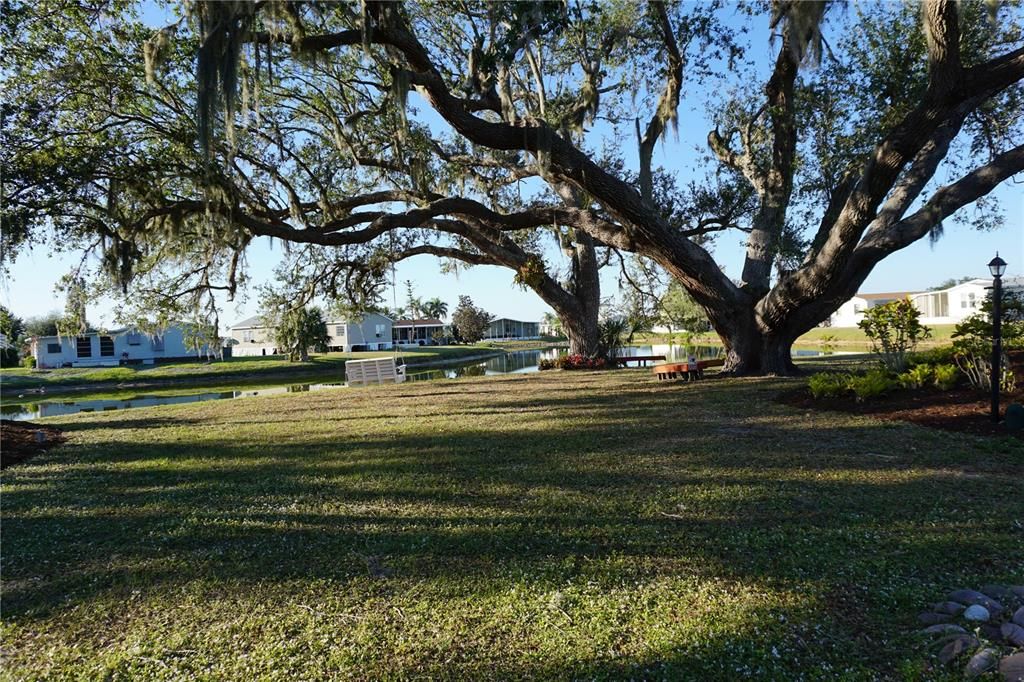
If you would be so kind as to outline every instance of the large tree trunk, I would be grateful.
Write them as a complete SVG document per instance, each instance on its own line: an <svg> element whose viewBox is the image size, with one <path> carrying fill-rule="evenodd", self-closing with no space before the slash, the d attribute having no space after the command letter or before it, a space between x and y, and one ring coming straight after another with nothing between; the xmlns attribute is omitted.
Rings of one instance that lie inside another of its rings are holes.
<svg viewBox="0 0 1024 682"><path fill-rule="evenodd" d="M576 303L574 314L565 314L561 311L557 311L570 343L570 353L591 357L597 356L599 343L599 317L600 295L599 267L592 237L581 230L576 230L571 248L571 273L567 288Z"/></svg>
<svg viewBox="0 0 1024 682"><path fill-rule="evenodd" d="M598 321L596 315L590 316L560 316L562 327L566 334L569 342L569 353L575 355L581 355L585 357L595 357L598 352Z"/></svg>
<svg viewBox="0 0 1024 682"><path fill-rule="evenodd" d="M722 336L726 347L726 361L722 371L734 375L757 375L790 376L800 372L791 359L792 339L775 336L766 336L748 331L738 332L730 337Z"/></svg>
<svg viewBox="0 0 1024 682"><path fill-rule="evenodd" d="M756 306L752 303L748 309L739 313L732 309L721 310L709 309L708 313L713 327L722 341L725 351L725 364L722 371L734 375L766 375L785 376L800 373L791 357L793 342L800 334L809 329L812 324L805 329L792 324L784 324L781 328L771 329L755 312Z"/></svg>

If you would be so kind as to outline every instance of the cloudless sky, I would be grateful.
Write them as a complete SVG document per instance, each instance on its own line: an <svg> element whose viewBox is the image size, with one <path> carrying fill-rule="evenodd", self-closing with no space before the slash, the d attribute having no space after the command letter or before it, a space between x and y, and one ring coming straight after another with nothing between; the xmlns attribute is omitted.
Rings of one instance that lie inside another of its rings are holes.
<svg viewBox="0 0 1024 682"><path fill-rule="evenodd" d="M997 251L1009 263L1007 275L1024 275L1024 177L1003 183L993 194L998 196L1006 214L1005 226L995 231L981 232L947 222L944 236L933 246L925 238L880 262L861 288L865 292L922 290L948 279L969 276L988 277L986 265ZM424 299L438 297L446 301L452 311L460 294L470 295L475 303L495 316L537 321L549 309L539 297L514 285L512 271L494 266L461 267L457 274L441 274L438 260L424 255L396 265L397 299L400 306L405 300L404 280L412 280L416 295ZM54 284L78 262L80 255L50 255L45 247L23 254L0 284L0 301L20 317L30 317L63 308L64 300L53 292ZM701 88L691 83L680 109L678 141L671 134L657 147L655 164L677 172L680 187L685 185L697 158L696 146L702 145L710 127L705 114ZM224 302L221 317L222 327L259 312L254 287L268 280L280 254L280 245L271 246L269 239L261 238L252 245L248 258L252 280L248 295L233 303ZM719 236L712 253L729 276L738 277L743 267L743 234L732 232ZM767 72L776 48L765 41L764 27L754 26L751 54ZM112 323L112 301L100 301L89 307L88 320L100 326ZM617 268L609 267L602 275L602 297L614 297L617 292ZM622 151L629 165L635 168L636 145L631 139ZM409 104L419 107L423 117L431 118L432 112L413 94ZM155 27L167 23L149 9L145 16ZM564 267L556 250L545 255L550 263ZM954 181L956 177L944 177L940 168L938 181ZM392 306L392 292L387 290L385 305Z"/></svg>

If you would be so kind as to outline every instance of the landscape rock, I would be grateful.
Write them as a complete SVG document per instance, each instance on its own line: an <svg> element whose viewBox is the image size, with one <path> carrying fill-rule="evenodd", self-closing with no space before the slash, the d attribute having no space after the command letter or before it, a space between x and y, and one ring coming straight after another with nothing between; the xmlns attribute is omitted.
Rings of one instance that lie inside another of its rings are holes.
<svg viewBox="0 0 1024 682"><path fill-rule="evenodd" d="M962 589L953 592L948 595L949 600L964 603L970 605L980 605L985 607L990 613L997 614L1003 610L1003 606L1000 603L981 593L973 590Z"/></svg>
<svg viewBox="0 0 1024 682"><path fill-rule="evenodd" d="M990 617L989 610L979 604L973 604L966 609L963 613L963 617L969 621L982 622L988 621Z"/></svg>
<svg viewBox="0 0 1024 682"><path fill-rule="evenodd" d="M953 624L946 623L942 624L935 624L923 629L922 632L931 635L945 635L966 634L967 632L963 627Z"/></svg>
<svg viewBox="0 0 1024 682"><path fill-rule="evenodd" d="M999 664L999 672L1006 681L1010 682L1024 682L1024 653L1018 653L1003 658Z"/></svg>
<svg viewBox="0 0 1024 682"><path fill-rule="evenodd" d="M1024 647L1024 628L1013 623L1004 623L1001 627L1000 633L1004 639L1018 647Z"/></svg>
<svg viewBox="0 0 1024 682"><path fill-rule="evenodd" d="M998 641L1002 639L1002 634L1000 626L992 623L982 623L978 628L982 636L988 640L994 641Z"/></svg>
<svg viewBox="0 0 1024 682"><path fill-rule="evenodd" d="M952 620L953 616L946 614L931 612L924 612L918 615L918 622L924 625L930 625L942 623L947 623Z"/></svg>
<svg viewBox="0 0 1024 682"><path fill-rule="evenodd" d="M1009 586L1009 590L1015 594L1018 599L1024 599L1024 585L1017 585L1015 586Z"/></svg>
<svg viewBox="0 0 1024 682"><path fill-rule="evenodd" d="M963 654L977 647L980 643L978 639L971 635L958 635L945 645L938 654L938 658L942 664L947 664Z"/></svg>
<svg viewBox="0 0 1024 682"><path fill-rule="evenodd" d="M980 588L980 592L989 597L995 600L1008 600L1013 598L1013 593L1008 586L1000 585L985 585Z"/></svg>
<svg viewBox="0 0 1024 682"><path fill-rule="evenodd" d="M1012 618L1012 622L1024 628L1024 607L1020 607L1014 614Z"/></svg>
<svg viewBox="0 0 1024 682"><path fill-rule="evenodd" d="M956 616L960 614L965 610L966 606L957 602L946 601L936 603L932 608L933 611L941 614L947 614L952 616Z"/></svg>
<svg viewBox="0 0 1024 682"><path fill-rule="evenodd" d="M986 648L974 655L970 660L965 668L964 675L966 679L973 679L994 668L999 662L998 652L990 648Z"/></svg>

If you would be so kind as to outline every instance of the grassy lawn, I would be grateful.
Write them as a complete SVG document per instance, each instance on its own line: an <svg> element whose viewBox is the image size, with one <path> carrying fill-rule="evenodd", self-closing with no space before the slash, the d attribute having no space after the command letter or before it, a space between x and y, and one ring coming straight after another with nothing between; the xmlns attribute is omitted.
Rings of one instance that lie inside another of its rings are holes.
<svg viewBox="0 0 1024 682"><path fill-rule="evenodd" d="M45 420L67 430L71 442L3 473L4 679L650 679L929 679L915 615L953 589L1020 580L1024 559L1024 447L1008 440L992 441L837 413L806 414L770 401L790 380L736 380L660 385L643 370L598 373L550 372L150 408Z"/></svg>
<svg viewBox="0 0 1024 682"><path fill-rule="evenodd" d="M794 342L794 346L820 348L826 343L841 351L869 351L872 345L860 328L822 328L814 329L801 336ZM921 342L917 348L925 349L951 345L951 337L956 325L930 325L931 337ZM689 343L696 345L721 345L721 341L714 333L694 335ZM666 343L670 338L666 335L644 335L638 338L638 343ZM671 339L676 343L682 343L682 335L676 333Z"/></svg>
<svg viewBox="0 0 1024 682"><path fill-rule="evenodd" d="M870 349L870 343L860 328L817 328L805 334L797 339L796 345L812 345L819 346L825 341L826 337L832 337L830 343L838 348L845 348ZM956 325L930 325L931 337L921 342L919 348L929 348L950 345L952 341L951 337Z"/></svg>
<svg viewBox="0 0 1024 682"><path fill-rule="evenodd" d="M291 363L282 357L242 357L228 359L222 362L180 362L147 366L95 368L67 368L42 371L35 371L24 368L5 368L0 371L0 382L5 393L42 387L49 390L97 385L137 384L169 385L185 383L192 384L254 379L267 376L301 376L319 378L332 375L342 380L345 360L392 356L392 350L379 352L329 353L312 356L309 363ZM482 344L462 346L439 346L417 347L395 351L410 365L414 365L475 356L503 351L543 347L543 343L532 341L532 345L508 348L503 344Z"/></svg>

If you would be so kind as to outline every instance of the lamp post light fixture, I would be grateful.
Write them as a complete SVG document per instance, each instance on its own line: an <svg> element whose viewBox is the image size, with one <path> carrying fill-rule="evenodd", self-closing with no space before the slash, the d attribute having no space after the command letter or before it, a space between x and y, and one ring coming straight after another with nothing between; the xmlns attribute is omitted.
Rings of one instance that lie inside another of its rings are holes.
<svg viewBox="0 0 1024 682"><path fill-rule="evenodd" d="M993 324L993 335L991 377L991 418L994 423L999 423L999 406L1002 357L1001 340L1001 278L1006 268L1006 262L1001 259L997 252L995 258L988 263L988 267L993 278L993 304L992 308Z"/></svg>

